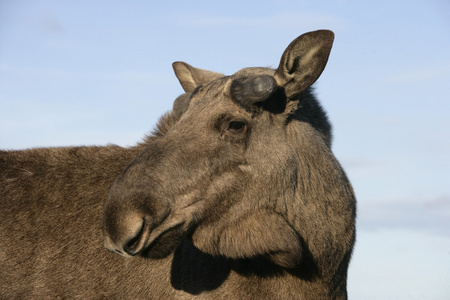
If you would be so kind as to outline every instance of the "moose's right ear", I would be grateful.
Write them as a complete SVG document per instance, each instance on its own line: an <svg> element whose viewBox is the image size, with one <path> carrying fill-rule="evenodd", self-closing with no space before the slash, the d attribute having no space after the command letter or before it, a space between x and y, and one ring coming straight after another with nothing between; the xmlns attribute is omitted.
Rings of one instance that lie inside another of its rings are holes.
<svg viewBox="0 0 450 300"><path fill-rule="evenodd" d="M221 73L218 73L193 67L187 63L178 61L172 64L175 74L186 93L193 92L195 88L199 86L210 82L216 79L225 76Z"/></svg>
<svg viewBox="0 0 450 300"><path fill-rule="evenodd" d="M327 30L319 30L313 32L305 33L294 40L285 50L281 58L279 66L275 73L275 78L279 86L284 87L286 95L289 99L294 99L303 91L311 85L318 79L325 67L331 50L334 39L334 32Z"/></svg>

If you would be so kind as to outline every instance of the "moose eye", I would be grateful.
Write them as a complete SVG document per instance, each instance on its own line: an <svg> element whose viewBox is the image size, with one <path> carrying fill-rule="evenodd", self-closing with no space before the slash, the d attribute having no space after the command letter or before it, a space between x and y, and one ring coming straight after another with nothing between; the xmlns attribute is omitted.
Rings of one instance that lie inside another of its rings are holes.
<svg viewBox="0 0 450 300"><path fill-rule="evenodd" d="M245 128L245 123L243 122L237 121L233 121L229 123L228 129L230 130L239 131L243 131Z"/></svg>
<svg viewBox="0 0 450 300"><path fill-rule="evenodd" d="M245 131L247 126L245 122L239 121L230 121L227 126L223 131L223 133L241 133Z"/></svg>

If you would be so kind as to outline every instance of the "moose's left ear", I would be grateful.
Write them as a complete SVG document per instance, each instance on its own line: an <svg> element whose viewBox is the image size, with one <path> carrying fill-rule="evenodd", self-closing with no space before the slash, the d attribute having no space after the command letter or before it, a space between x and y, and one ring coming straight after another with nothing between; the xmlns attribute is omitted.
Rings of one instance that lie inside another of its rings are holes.
<svg viewBox="0 0 450 300"><path fill-rule="evenodd" d="M275 73L275 78L279 86L284 87L286 95L289 99L294 99L303 91L314 83L318 79L325 67L331 50L334 39L334 32L327 30L320 30L312 32L306 33L300 36L291 43L284 52L281 58L280 64Z"/></svg>

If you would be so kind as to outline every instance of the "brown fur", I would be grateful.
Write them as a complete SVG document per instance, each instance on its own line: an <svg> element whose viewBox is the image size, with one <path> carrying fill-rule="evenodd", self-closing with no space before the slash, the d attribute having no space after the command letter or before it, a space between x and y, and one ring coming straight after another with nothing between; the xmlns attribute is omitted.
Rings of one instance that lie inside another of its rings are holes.
<svg viewBox="0 0 450 300"><path fill-rule="evenodd" d="M107 297L125 299L129 295L143 295L138 293L129 293L127 283L119 278L127 277L140 267L138 262L126 262L105 251L103 245L101 231L101 219L104 200L114 179L127 164L141 151L146 143L163 134L177 120L169 113L161 119L158 130L154 136L147 138L145 143L129 149L116 146L96 147L76 147L33 149L21 151L0 151L0 299L42 299L69 298L98 299ZM142 270L148 269L142 265Z"/></svg>
<svg viewBox="0 0 450 300"><path fill-rule="evenodd" d="M0 151L0 299L53 299L57 298L98 299L318 299L345 298L347 269L354 240L355 203L351 188L342 170L330 151L331 128L323 111L308 88L291 103L301 103L294 115L286 111L297 107L288 102L284 111L276 115L270 112L279 109L277 103L264 103L257 112L248 112L216 93L229 79L217 73L197 69L179 62L174 69L187 92L194 92L194 96L185 95L175 101L174 111L161 119L157 130L141 144L128 149L115 146L36 149L21 151ZM103 202L114 179L123 170L109 194L105 210L105 243L111 250L124 252L124 244L130 243L128 251L138 250L135 257L127 259L104 250L101 232ZM230 126L229 113L217 118L217 112L236 113L247 121L254 119L251 130ZM152 245L144 245L143 235L153 240ZM220 105L208 102L211 95L219 100ZM274 76L273 70L259 69L262 73ZM217 147L217 138L226 143L224 147ZM234 75L236 79L248 71L244 70ZM297 63L287 59L285 66ZM147 221L141 229L143 216Z"/></svg>
<svg viewBox="0 0 450 300"><path fill-rule="evenodd" d="M183 271L194 272L199 268L208 273L221 274L224 269L230 272L211 289L204 281L192 281L190 276L172 272L172 286L193 294L199 293L211 298L230 296L235 299L330 299L347 297L346 284L347 270L355 238L355 198L350 184L330 148L331 141L330 126L325 114L308 88L320 75L326 64L334 36L330 31L316 31L301 36L291 43L284 53L277 69L255 68L244 69L231 76L220 76L206 84L200 79L213 74L181 62L174 63L175 72L186 92L192 92L187 109L179 120L164 136L150 144L118 177L110 190L105 207L103 228L106 248L127 257L136 256L165 260L173 258L192 263L180 266ZM197 260L192 260L193 252L211 256L208 267L200 266Z"/></svg>

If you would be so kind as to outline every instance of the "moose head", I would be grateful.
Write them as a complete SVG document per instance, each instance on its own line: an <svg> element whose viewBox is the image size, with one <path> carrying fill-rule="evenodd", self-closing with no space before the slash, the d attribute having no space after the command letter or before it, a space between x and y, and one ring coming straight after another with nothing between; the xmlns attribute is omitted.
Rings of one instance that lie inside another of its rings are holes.
<svg viewBox="0 0 450 300"><path fill-rule="evenodd" d="M104 211L103 228L105 247L124 256L141 255L152 258L161 258L170 254L188 237L201 252L236 259L263 256L282 268L295 268L300 264L306 252L325 257L331 253L342 252L340 260L345 256L346 246L352 247L353 231L349 230L354 221L354 196L347 178L330 150L330 126L325 114L309 89L325 68L335 35L331 31L320 30L302 35L293 41L284 52L277 69L261 68L245 68L230 76L195 68L183 62L174 62L173 68L183 88L190 95L177 105L183 114L177 123L162 137L151 142L118 176L108 195Z"/></svg>

